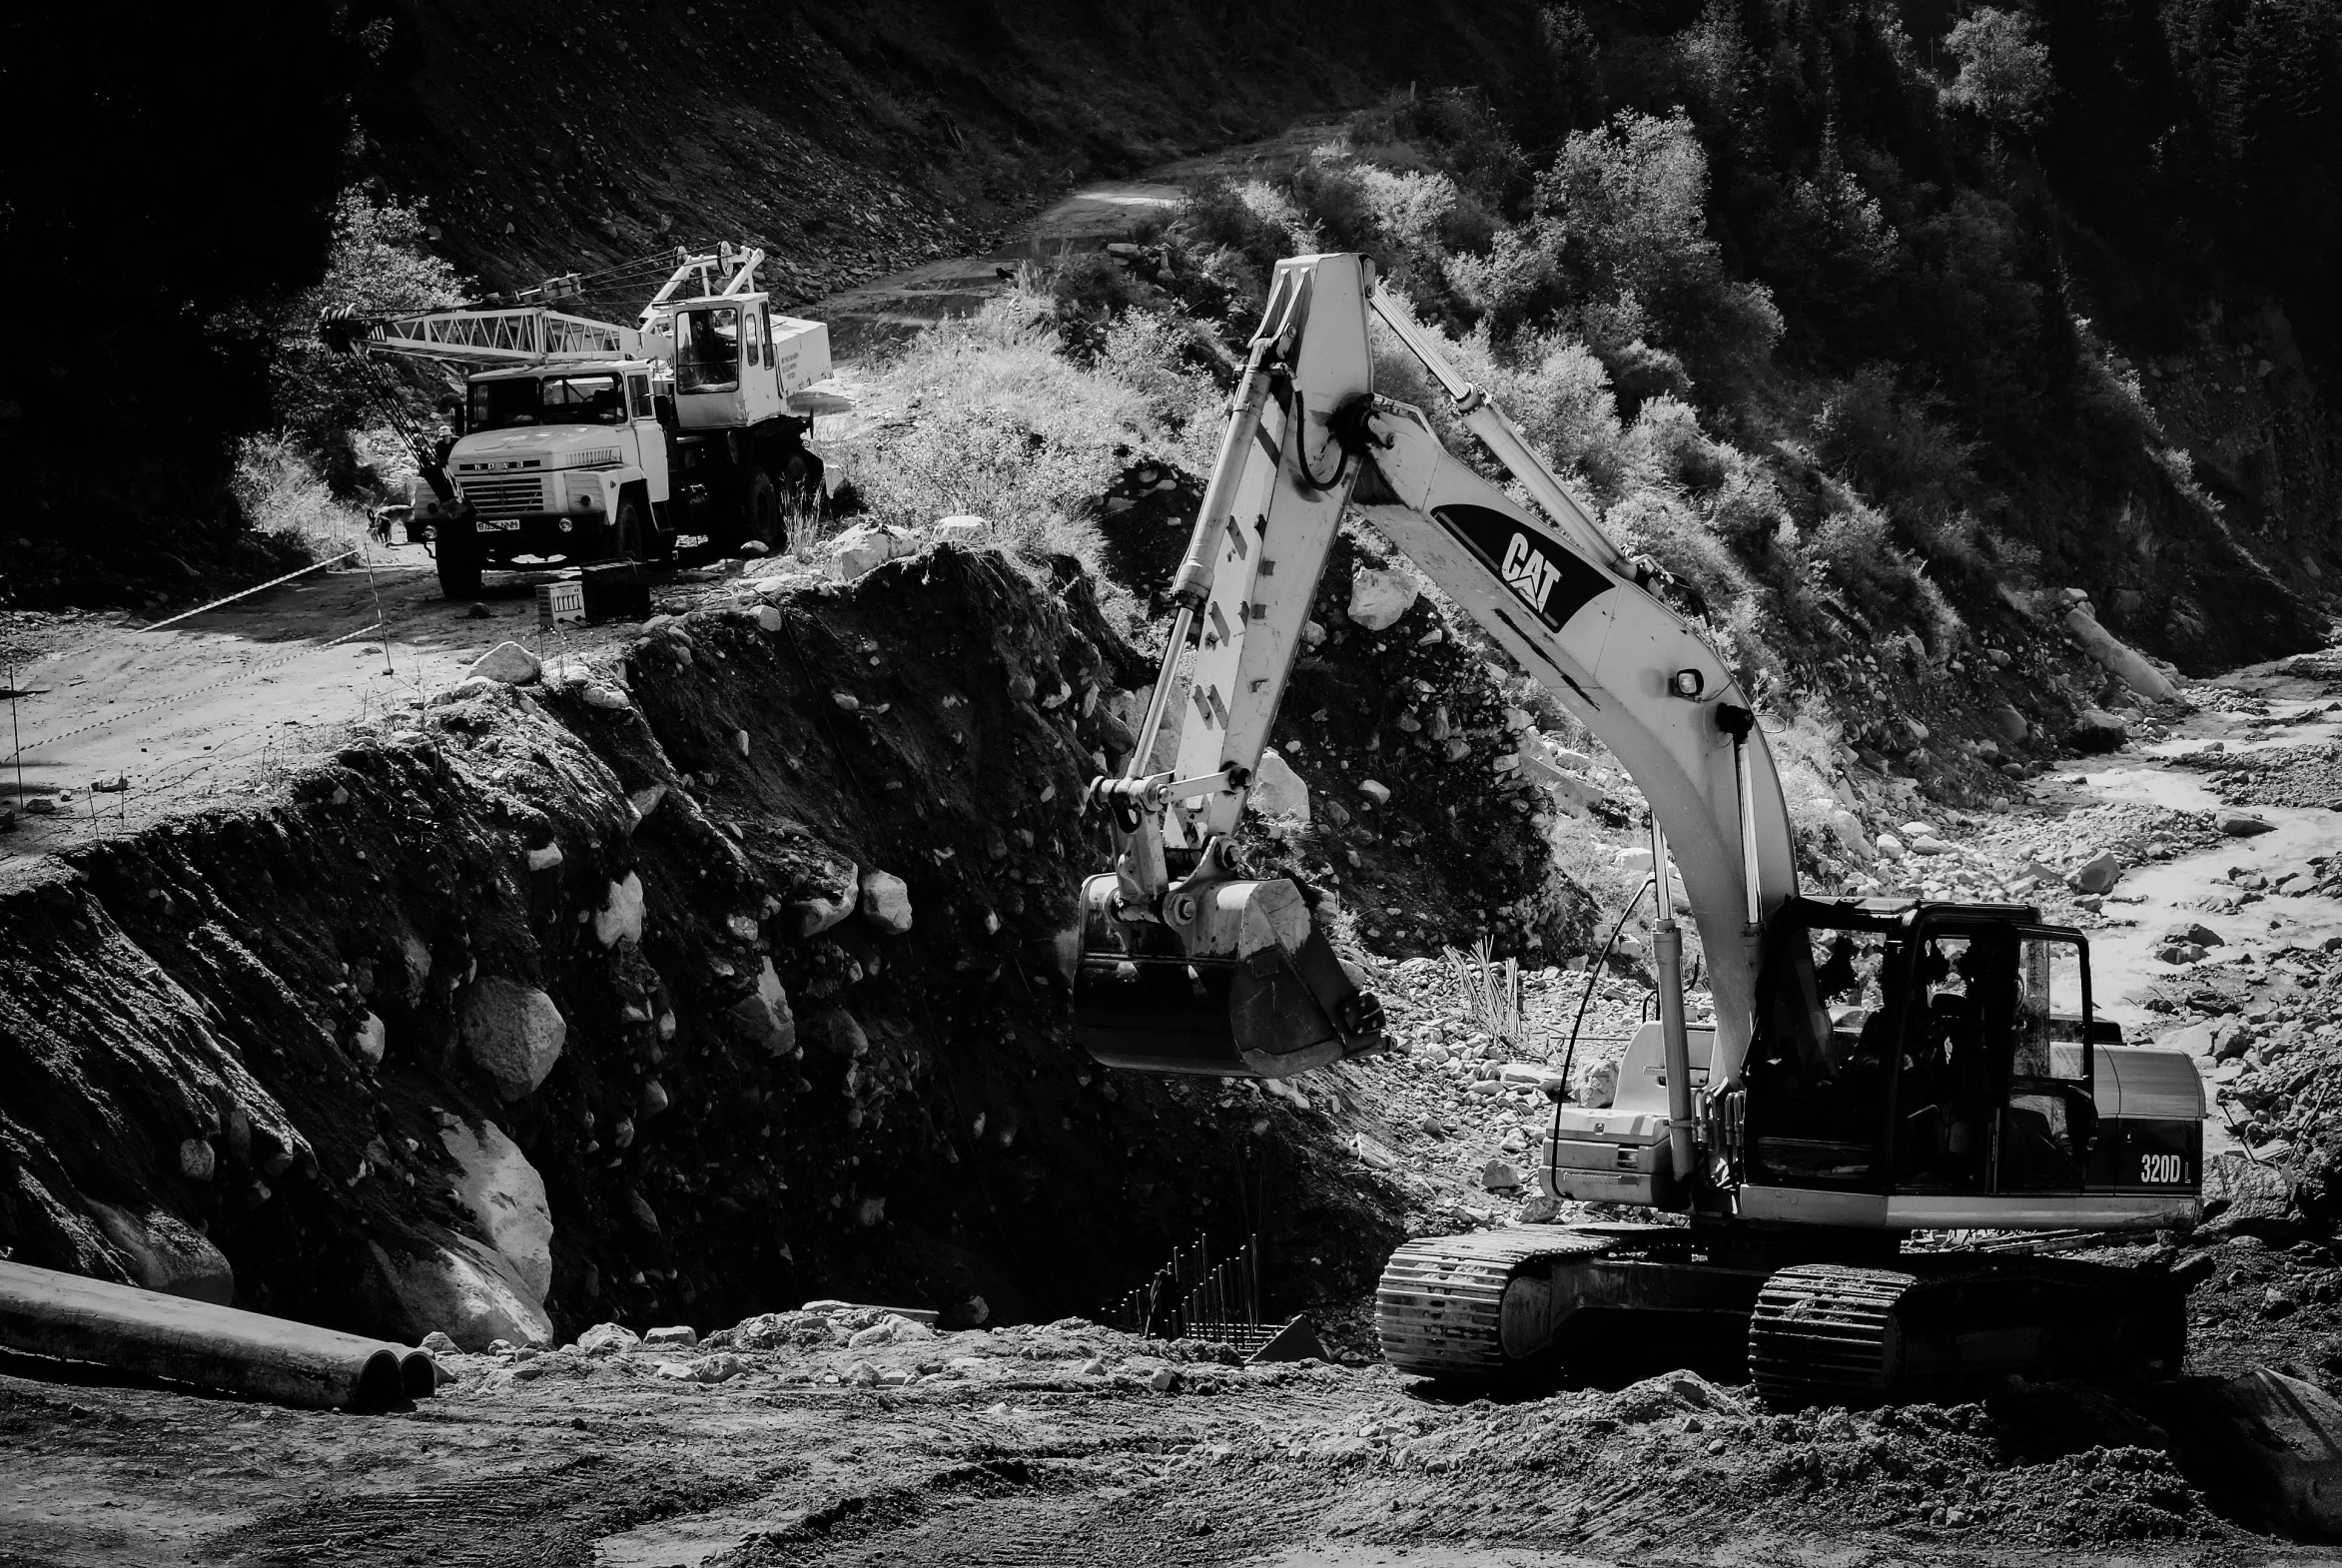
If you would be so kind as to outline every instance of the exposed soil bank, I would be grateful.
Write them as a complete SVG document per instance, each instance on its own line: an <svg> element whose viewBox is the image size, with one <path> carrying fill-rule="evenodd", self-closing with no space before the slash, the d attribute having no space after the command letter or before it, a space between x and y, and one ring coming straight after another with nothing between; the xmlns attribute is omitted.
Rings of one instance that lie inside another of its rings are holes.
<svg viewBox="0 0 2342 1568"><path fill-rule="evenodd" d="M1265 1227L1275 1256L1394 1242L1388 1194L1333 1150L1323 1118L1092 1070L1073 1042L1056 966L1078 872L1107 854L1078 817L1081 788L1119 734L1100 698L1143 677L1076 577L1050 594L994 556L941 546L843 587L810 586L656 627L622 659L520 688L481 683L361 738L274 798L12 867L0 903L0 1244L22 1261L227 1293L241 1305L412 1339L435 1327L479 1343L612 1319L722 1321L819 1293L861 1294L996 1319L1096 1308L1201 1223L1225 1236Z"/></svg>

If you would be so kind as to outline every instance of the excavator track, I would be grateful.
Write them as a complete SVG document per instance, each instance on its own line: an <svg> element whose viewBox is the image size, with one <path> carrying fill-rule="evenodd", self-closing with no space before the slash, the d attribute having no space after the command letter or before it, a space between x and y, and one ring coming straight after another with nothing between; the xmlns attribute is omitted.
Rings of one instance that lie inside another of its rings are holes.
<svg viewBox="0 0 2342 1568"><path fill-rule="evenodd" d="M1778 1270L1760 1288L1749 1326L1749 1366L1761 1393L1775 1403L1857 1405L1970 1392L1997 1375L2090 1377L2176 1369L2184 1351L2184 1301L2180 1292L2159 1274L2051 1258L1970 1254L1910 1259L1903 1269L1810 1263Z"/></svg>
<svg viewBox="0 0 2342 1568"><path fill-rule="evenodd" d="M1396 1250L1386 1264L1376 1291L1376 1327L1384 1359L1397 1370L1418 1375L1489 1378L1503 1372L1514 1360L1503 1343L1502 1312L1506 1287L1526 1264L1555 1258L1596 1256L1616 1246L1615 1237L1537 1226L1410 1241Z"/></svg>
<svg viewBox="0 0 2342 1568"><path fill-rule="evenodd" d="M1768 1399L1777 1403L1862 1403L1886 1397L1898 1351L1895 1306L1919 1280L1916 1275L1896 1270L1813 1263L1784 1269L1770 1276L1760 1290L1749 1326L1750 1374Z"/></svg>

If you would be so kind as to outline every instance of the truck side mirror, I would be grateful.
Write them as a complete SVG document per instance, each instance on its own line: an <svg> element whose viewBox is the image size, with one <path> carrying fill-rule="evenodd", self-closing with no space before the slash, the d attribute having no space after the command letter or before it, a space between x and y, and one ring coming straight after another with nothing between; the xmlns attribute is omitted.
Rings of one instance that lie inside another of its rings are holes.
<svg viewBox="0 0 2342 1568"><path fill-rule="evenodd" d="M678 419L674 399L671 394L659 393L653 396L653 408L656 419L662 426L672 429L678 427Z"/></svg>

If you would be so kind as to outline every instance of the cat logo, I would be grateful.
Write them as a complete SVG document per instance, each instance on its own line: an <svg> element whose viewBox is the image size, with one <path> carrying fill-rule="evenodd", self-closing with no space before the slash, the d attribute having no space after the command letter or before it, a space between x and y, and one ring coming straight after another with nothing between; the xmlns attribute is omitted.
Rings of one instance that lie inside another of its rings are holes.
<svg viewBox="0 0 2342 1568"><path fill-rule="evenodd" d="M1500 568L1502 576L1529 606L1543 614L1550 596L1561 575L1561 569L1541 552L1532 547L1525 535L1515 532L1505 550Z"/></svg>
<svg viewBox="0 0 2342 1568"><path fill-rule="evenodd" d="M1466 547L1476 561L1503 581L1549 630L1558 631L1587 604L1615 585L1615 580L1571 551L1567 546L1543 537L1506 512L1468 503L1451 503L1431 509L1435 520Z"/></svg>

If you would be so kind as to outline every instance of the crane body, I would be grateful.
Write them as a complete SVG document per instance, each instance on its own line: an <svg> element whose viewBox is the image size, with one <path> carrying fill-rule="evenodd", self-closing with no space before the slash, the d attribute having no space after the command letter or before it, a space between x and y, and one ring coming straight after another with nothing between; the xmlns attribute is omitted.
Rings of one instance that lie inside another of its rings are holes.
<svg viewBox="0 0 2342 1568"><path fill-rule="evenodd" d="M451 446L416 443L420 484L410 516L430 526L442 585L452 598L477 595L481 568L557 560L644 559L669 553L681 534L704 535L725 548L752 541L771 550L785 545L785 507L819 501L823 465L803 443L821 399L806 389L831 372L826 326L775 314L754 280L763 252L724 245L705 255L675 254L670 275L630 325L602 322L552 309L552 303L577 294L576 279L551 279L520 304L330 320L327 335L361 352L425 359L465 367L464 398Z"/></svg>
<svg viewBox="0 0 2342 1568"><path fill-rule="evenodd" d="M2086 939L2022 906L1801 896L1790 817L1757 714L1726 663L1576 502L1499 409L1455 372L1356 255L1318 255L1280 263L1173 590L1174 629L1126 774L1093 786L1116 826L1116 868L1085 883L1075 1019L1085 1046L1103 1064L1137 1070L1282 1078L1384 1046L1380 1008L1310 920L1308 895L1288 879L1246 878L1231 843L1344 508L1354 506L1615 755L1651 808L1659 1014L1629 1048L1612 1106L1558 1105L1538 1180L1552 1195L1665 1210L1677 1219L1637 1225L1534 1225L1406 1244L1385 1268L1376 1313L1386 1358L1405 1371L1483 1376L1593 1356L1636 1336L1742 1343L1759 1382L1782 1397L1898 1397L2009 1370L2034 1376L2178 1366L2185 1336L2178 1292L2163 1281L2067 1260L1906 1250L1913 1230L2140 1229L2189 1223L2199 1214L2202 1088L2184 1055L2128 1048L2091 1007ZM1421 410L1373 393L1370 313L1427 366L1465 422L1537 505L1534 512L1448 451ZM1672 863L1706 962L1713 1022L1688 1024ZM1160 731L1178 724L1172 768L1147 773Z"/></svg>

